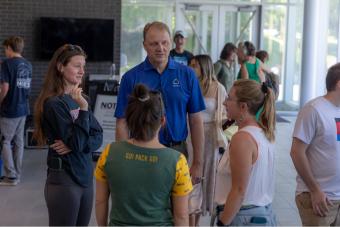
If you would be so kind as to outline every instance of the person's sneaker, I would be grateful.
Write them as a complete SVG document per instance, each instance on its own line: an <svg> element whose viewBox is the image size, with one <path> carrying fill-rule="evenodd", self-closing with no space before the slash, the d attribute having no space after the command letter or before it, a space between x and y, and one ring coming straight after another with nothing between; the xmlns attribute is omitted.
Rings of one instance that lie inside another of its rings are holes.
<svg viewBox="0 0 340 227"><path fill-rule="evenodd" d="M15 186L19 183L19 179L11 177L1 177L0 180L1 180L0 182L0 186Z"/></svg>

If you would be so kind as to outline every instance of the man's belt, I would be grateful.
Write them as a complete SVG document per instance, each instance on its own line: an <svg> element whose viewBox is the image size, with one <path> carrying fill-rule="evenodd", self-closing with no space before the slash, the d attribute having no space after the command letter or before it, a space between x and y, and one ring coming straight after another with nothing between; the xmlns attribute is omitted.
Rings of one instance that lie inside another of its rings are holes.
<svg viewBox="0 0 340 227"><path fill-rule="evenodd" d="M175 142L177 141L172 141L172 142L165 144L163 144L167 147L172 147L180 145L185 141L181 141Z"/></svg>

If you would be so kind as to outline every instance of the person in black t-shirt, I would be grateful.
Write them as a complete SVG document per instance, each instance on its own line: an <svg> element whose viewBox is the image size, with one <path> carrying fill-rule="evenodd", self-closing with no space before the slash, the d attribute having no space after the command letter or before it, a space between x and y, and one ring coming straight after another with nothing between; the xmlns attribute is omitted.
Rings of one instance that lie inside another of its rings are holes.
<svg viewBox="0 0 340 227"><path fill-rule="evenodd" d="M186 41L186 33L183 31L179 30L175 32L174 38L175 48L170 51L170 55L175 61L184 65L189 65L190 61L193 57L193 54L190 52L184 49L184 48Z"/></svg>
<svg viewBox="0 0 340 227"><path fill-rule="evenodd" d="M2 148L1 152L4 165L4 176L1 177L0 185L6 185L13 186L19 183L21 175L21 170L24 147L24 129L26 117L29 113L29 105L28 100L31 86L32 70L32 65L25 59L21 56L24 46L24 41L21 37L13 36L6 39L3 43L6 59L1 63L0 84L0 127L2 139ZM15 146L11 146L13 142Z"/></svg>
<svg viewBox="0 0 340 227"><path fill-rule="evenodd" d="M55 52L50 62L43 85L42 89L36 101L34 115L35 124L34 137L39 145L45 144L49 145L47 160L48 171L45 187L45 198L48 210L50 226L85 226L89 224L92 209L93 197L93 177L92 152L101 147L103 136L103 132L101 127L88 107L88 102L82 93L82 89L79 86L82 81L84 75L85 59L86 55L80 46L65 44Z"/></svg>

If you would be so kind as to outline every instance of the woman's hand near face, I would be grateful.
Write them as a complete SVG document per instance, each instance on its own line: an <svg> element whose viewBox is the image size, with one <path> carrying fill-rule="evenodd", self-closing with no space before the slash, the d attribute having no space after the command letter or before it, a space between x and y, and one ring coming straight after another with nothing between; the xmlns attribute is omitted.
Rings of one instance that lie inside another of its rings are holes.
<svg viewBox="0 0 340 227"><path fill-rule="evenodd" d="M76 87L75 88L71 90L70 94L71 96L77 103L79 105L81 110L87 111L88 109L88 103L84 97L83 98L82 92L82 88Z"/></svg>

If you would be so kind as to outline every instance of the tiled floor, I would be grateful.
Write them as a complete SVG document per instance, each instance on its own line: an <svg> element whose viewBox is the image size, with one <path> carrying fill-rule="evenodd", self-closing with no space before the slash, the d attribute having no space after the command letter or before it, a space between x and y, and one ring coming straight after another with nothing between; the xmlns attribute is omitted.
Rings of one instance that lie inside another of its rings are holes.
<svg viewBox="0 0 340 227"><path fill-rule="evenodd" d="M22 182L15 187L5 186L0 186L0 225L20 225L31 226L48 225L47 212L44 199L43 191L46 174L46 156L47 152L44 150L26 150L24 156L23 173ZM296 226L301 224L297 209L294 201L295 179L296 172L292 163L289 155L292 131L294 123L294 118L284 117L292 121L289 123L278 123L277 128L277 138L276 146L277 150L276 163L276 192L273 206L277 216L278 224L286 226ZM205 217L201 219L201 225L209 225L210 217ZM96 225L96 223L93 210L90 225Z"/></svg>

